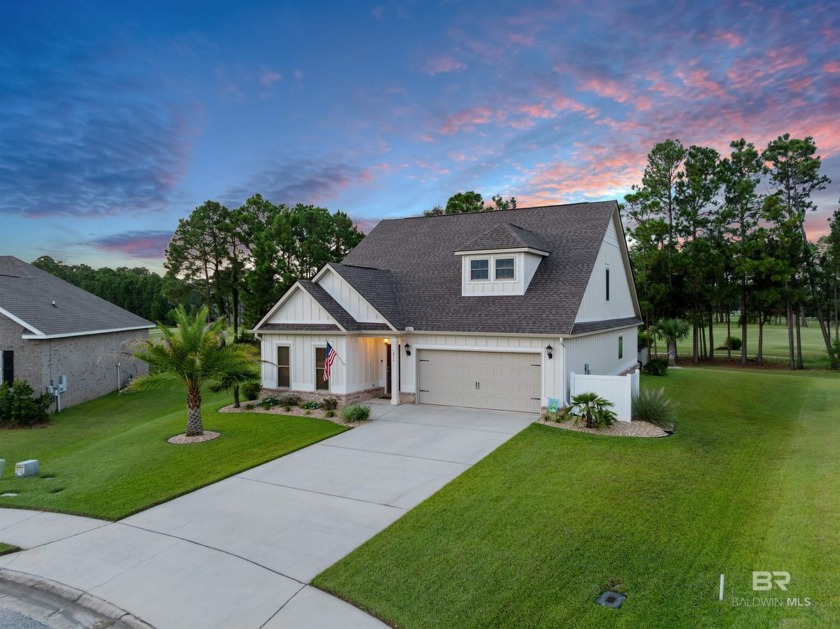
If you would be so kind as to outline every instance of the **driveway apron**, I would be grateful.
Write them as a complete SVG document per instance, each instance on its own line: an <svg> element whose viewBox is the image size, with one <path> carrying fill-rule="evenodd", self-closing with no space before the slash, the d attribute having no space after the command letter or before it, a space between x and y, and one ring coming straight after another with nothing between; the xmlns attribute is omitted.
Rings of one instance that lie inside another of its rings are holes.
<svg viewBox="0 0 840 629"><path fill-rule="evenodd" d="M399 518L532 422L534 415L446 407L374 404L370 423L140 513L115 523L55 514L0 509L0 540L29 549L0 558L0 578L9 571L31 575L81 590L112 603L155 627L381 627L385 625L350 605L307 585L315 576Z"/></svg>

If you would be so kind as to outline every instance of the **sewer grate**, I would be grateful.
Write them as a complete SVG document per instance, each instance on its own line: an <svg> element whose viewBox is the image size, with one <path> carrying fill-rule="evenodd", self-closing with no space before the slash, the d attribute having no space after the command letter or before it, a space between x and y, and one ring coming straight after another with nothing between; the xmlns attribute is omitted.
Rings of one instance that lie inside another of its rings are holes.
<svg viewBox="0 0 840 629"><path fill-rule="evenodd" d="M611 591L605 591L595 600L596 604L615 609L620 608L623 603L626 599L626 595Z"/></svg>

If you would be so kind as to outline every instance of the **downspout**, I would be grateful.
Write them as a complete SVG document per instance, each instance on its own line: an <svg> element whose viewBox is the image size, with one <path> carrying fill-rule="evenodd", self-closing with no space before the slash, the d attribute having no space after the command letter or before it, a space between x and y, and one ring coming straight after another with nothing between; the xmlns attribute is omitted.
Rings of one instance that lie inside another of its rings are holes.
<svg viewBox="0 0 840 629"><path fill-rule="evenodd" d="M567 376L568 378L567 347L565 341L561 336L560 341L562 361L561 371L562 385L561 389L563 404L566 405L569 403L568 396L568 387Z"/></svg>

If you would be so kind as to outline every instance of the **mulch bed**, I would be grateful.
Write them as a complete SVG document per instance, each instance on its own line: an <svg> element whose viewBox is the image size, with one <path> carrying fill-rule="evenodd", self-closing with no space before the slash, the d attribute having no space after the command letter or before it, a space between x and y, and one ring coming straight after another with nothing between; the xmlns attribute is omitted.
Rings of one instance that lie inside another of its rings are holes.
<svg viewBox="0 0 840 629"><path fill-rule="evenodd" d="M339 425L351 428L368 423L372 420L359 421L357 422L347 422L340 417L341 409L336 409L334 417L325 417L325 409L316 409L308 410L297 407L290 407L289 411L284 410L283 406L276 406L269 409L265 409L256 404L253 408L245 408L248 403L241 403L240 409L234 408L232 404L219 409L219 412L228 413L237 413L241 412L256 413L276 415L309 417L328 420Z"/></svg>
<svg viewBox="0 0 840 629"><path fill-rule="evenodd" d="M574 431L608 436L652 438L665 437L672 434L653 424L642 421L621 422L617 421L609 427L598 429L588 428L582 423L576 425L570 420L566 420L561 422L549 421L541 418L537 423L556 428Z"/></svg>
<svg viewBox="0 0 840 629"><path fill-rule="evenodd" d="M222 434L218 432L205 430L202 435L196 436L188 436L185 434L176 435L168 439L167 442L173 444L180 445L200 443L212 440L218 438Z"/></svg>

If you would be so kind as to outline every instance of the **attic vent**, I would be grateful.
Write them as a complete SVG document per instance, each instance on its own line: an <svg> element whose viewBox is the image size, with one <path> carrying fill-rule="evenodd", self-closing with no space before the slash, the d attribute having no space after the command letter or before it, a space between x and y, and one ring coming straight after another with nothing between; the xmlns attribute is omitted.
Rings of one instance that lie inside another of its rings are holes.
<svg viewBox="0 0 840 629"><path fill-rule="evenodd" d="M54 299L52 302L52 306L57 308L56 302Z"/></svg>

